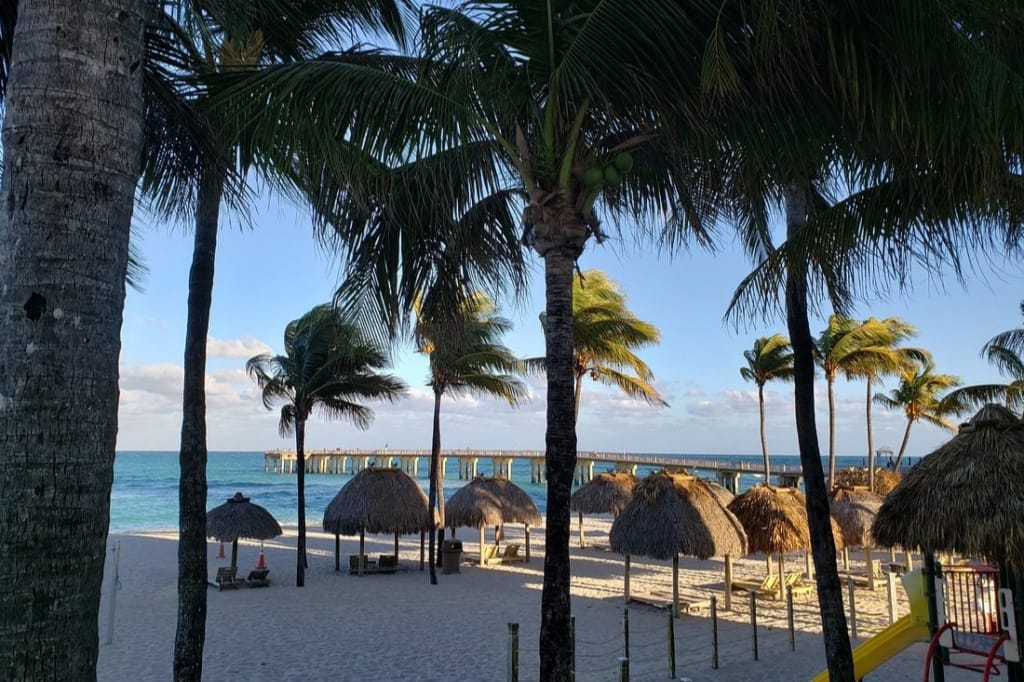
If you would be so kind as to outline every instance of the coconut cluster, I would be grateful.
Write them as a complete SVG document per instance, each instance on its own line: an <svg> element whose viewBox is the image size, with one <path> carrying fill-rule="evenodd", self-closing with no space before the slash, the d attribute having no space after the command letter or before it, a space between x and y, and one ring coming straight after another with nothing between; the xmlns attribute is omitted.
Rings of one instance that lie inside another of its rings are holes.
<svg viewBox="0 0 1024 682"><path fill-rule="evenodd" d="M616 186L622 181L623 175L633 167L633 157L627 152L621 152L614 157L611 162L602 167L592 167L584 173L584 182L588 187L597 188L605 185L610 186Z"/></svg>

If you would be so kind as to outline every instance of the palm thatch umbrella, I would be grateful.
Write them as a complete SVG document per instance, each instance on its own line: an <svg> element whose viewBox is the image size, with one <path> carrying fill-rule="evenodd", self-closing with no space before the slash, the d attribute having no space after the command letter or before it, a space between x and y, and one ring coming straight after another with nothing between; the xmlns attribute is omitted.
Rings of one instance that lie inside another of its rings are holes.
<svg viewBox="0 0 1024 682"><path fill-rule="evenodd" d="M987 558L1019 574L1024 568L1024 462L1024 422L1003 406L989 404L983 407L951 440L923 458L905 474L903 480L886 498L874 522L873 537L880 546L920 547L927 553L943 551Z"/></svg>
<svg viewBox="0 0 1024 682"><path fill-rule="evenodd" d="M871 533L871 527L884 499L882 496L864 488L835 487L830 494L830 507L831 513L841 529L845 545L843 552L845 568L849 568L848 550L849 546L859 546L864 548L868 583L873 584L871 548L875 545Z"/></svg>
<svg viewBox="0 0 1024 682"><path fill-rule="evenodd" d="M707 479L704 480L708 488L715 496L721 505L726 506L735 498L735 494L727 488L716 481Z"/></svg>
<svg viewBox="0 0 1024 682"><path fill-rule="evenodd" d="M237 570L237 560L238 540L242 538L264 540L281 535L282 530L279 524L265 508L250 502L250 498L243 496L241 492L237 492L227 502L212 509L207 512L207 535L220 542L232 542L231 568Z"/></svg>
<svg viewBox="0 0 1024 682"><path fill-rule="evenodd" d="M706 482L693 476L658 471L636 484L630 501L613 522L609 537L612 550L625 555L625 597L629 600L629 577L630 555L638 555L663 560L671 558L673 562L673 615L679 616L678 570L680 553L706 559L712 556L726 557L727 609L730 605L728 585L731 581L731 557L746 553L747 537L739 520L718 501Z"/></svg>
<svg viewBox="0 0 1024 682"><path fill-rule="evenodd" d="M445 505L445 524L452 529L452 537L455 537L455 528L459 526L478 528L480 536L480 563L484 564L484 533L487 526L500 526L506 523L523 523L525 527L526 561L530 558L529 527L543 522L539 510L529 494L506 478L478 476L454 493Z"/></svg>
<svg viewBox="0 0 1024 682"><path fill-rule="evenodd" d="M632 497L634 486L637 480L635 475L629 473L615 472L602 472L586 483L572 494L570 501L570 509L579 513L579 542L581 548L585 546L583 523L583 513L609 513L616 515L623 509Z"/></svg>
<svg viewBox="0 0 1024 682"><path fill-rule="evenodd" d="M805 496L797 488L773 487L763 483L752 487L729 503L728 508L738 517L747 533L749 553L764 552L768 558L770 573L770 555L778 554L779 580L784 582L784 553L810 549L810 533L807 517ZM837 549L844 547L843 534L836 520L831 518L832 529Z"/></svg>
<svg viewBox="0 0 1024 682"><path fill-rule="evenodd" d="M429 518L427 498L417 483L403 470L396 468L376 468L371 467L361 471L345 484L324 511L323 524L325 532L335 533L335 571L340 570L340 535L360 535L359 556L364 556L365 533L395 533L395 558L397 562L399 535L419 532L421 537L421 550L420 569L423 570L424 561L423 534L432 528ZM362 573L363 561L359 560L358 571Z"/></svg>

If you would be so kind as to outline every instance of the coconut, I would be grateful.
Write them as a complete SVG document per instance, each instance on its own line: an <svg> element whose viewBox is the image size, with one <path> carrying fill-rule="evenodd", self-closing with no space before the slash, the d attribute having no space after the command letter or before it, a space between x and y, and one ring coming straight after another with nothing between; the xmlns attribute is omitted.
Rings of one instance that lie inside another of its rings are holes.
<svg viewBox="0 0 1024 682"><path fill-rule="evenodd" d="M621 182L622 176L618 170L613 165L609 165L604 168L603 173L604 180L609 186L614 186Z"/></svg>
<svg viewBox="0 0 1024 682"><path fill-rule="evenodd" d="M589 168L584 175L584 183L589 187L596 187L603 183L605 179L604 171L600 168Z"/></svg>
<svg viewBox="0 0 1024 682"><path fill-rule="evenodd" d="M621 152L614 157L613 162L614 167L619 171L623 173L627 172L633 167L633 157L627 152Z"/></svg>

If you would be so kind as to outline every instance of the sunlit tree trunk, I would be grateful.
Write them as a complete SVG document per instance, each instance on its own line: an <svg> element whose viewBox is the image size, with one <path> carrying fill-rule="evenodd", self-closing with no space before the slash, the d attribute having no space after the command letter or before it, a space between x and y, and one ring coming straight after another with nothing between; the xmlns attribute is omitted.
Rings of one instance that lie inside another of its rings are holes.
<svg viewBox="0 0 1024 682"><path fill-rule="evenodd" d="M900 470L903 457L908 443L911 430L914 421L912 418L908 418L903 438L895 461L894 468L897 472Z"/></svg>
<svg viewBox="0 0 1024 682"><path fill-rule="evenodd" d="M570 679L572 659L569 544L570 540L570 495L576 460L572 323L572 280L575 261L580 249L553 247L545 253L546 309L547 407L546 448L547 508L544 574L541 608L540 653L540 681L545 682L563 682Z"/></svg>
<svg viewBox="0 0 1024 682"><path fill-rule="evenodd" d="M866 378L867 387L866 392L866 413L867 435L868 457L868 486L870 491L874 491L874 479L875 453L873 437L872 414L871 406L872 400L872 389L873 385L872 376Z"/></svg>
<svg viewBox="0 0 1024 682"><path fill-rule="evenodd" d="M13 680L95 680L99 638L98 611L103 576L117 428L119 351L130 226L141 155L144 0L41 0L20 3L4 114L2 202L0 217L0 454L0 677Z"/></svg>
<svg viewBox="0 0 1024 682"><path fill-rule="evenodd" d="M814 412L814 348L808 320L806 273L790 266L786 284L787 324L794 356L794 404L800 455L806 493L806 501L817 587L829 677L834 682L855 682L853 663L836 560L836 551L831 526L828 495L821 463ZM794 187L786 191L787 236L792 239L807 222L808 207L806 190Z"/></svg>
<svg viewBox="0 0 1024 682"><path fill-rule="evenodd" d="M829 471L827 484L829 488L835 486L836 466L835 437L836 427L836 416L834 390L834 377L827 378L827 389L829 416Z"/></svg>
<svg viewBox="0 0 1024 682"><path fill-rule="evenodd" d="M769 455L767 446L766 435L765 403L764 400L764 383L758 385L760 415L760 434L765 474L765 483L769 485L771 484L769 465Z"/></svg>
<svg viewBox="0 0 1024 682"><path fill-rule="evenodd" d="M184 359L183 410L179 456L180 474L179 486L178 607L174 655L174 677L178 682L201 681L207 604L206 516L207 490L206 468L207 462L206 398L205 390L206 351L214 277L219 211L223 187L223 173L209 168L200 186L196 217L193 256L190 272Z"/></svg>

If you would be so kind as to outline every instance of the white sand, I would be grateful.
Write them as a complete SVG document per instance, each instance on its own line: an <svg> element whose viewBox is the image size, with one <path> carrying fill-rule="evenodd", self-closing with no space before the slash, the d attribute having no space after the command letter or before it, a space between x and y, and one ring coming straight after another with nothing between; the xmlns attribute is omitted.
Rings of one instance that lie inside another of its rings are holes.
<svg viewBox="0 0 1024 682"><path fill-rule="evenodd" d="M333 536L310 532L309 566L304 589L295 588L295 528L289 527L284 536L265 544L272 585L266 589L209 590L204 680L300 680L507 681L510 622L520 624L520 680L537 680L543 544L543 530L531 532L531 563L481 568L471 563L477 556L477 531L459 529L466 553L459 574L438 574L439 585L429 585L428 573L419 571L419 538L403 537L398 574L355 576L334 572ZM712 622L707 610L675 620L676 677L703 680L807 680L825 666L815 595L796 600L795 652L791 651L784 603L761 599L757 604L759 660L753 660L749 602L736 594L731 613L722 608L723 562L682 559L680 577L684 595L719 595L719 668L712 669ZM107 645L113 554L109 552L100 615L99 681L170 680L176 616L176 532L111 535L111 547L120 542L120 588L117 592L112 643ZM619 680L619 657L623 656L623 557L605 550L573 547L573 611L576 621L578 682ZM635 604L630 607L631 680L668 680L667 611ZM886 590L856 590L859 635L863 639L888 625ZM632 592L671 591L671 563L632 558ZM915 644L867 678L872 681L921 679L925 646ZM762 578L766 566L762 557L737 560L736 577ZM587 519L587 542L607 546L608 519ZM239 548L239 574L244 576L255 563L258 543L242 542ZM368 536L367 554L393 552L393 536ZM342 564L347 569L348 554L358 552L358 538L343 537ZM976 680L978 675L947 668L947 681ZM210 575L230 559L216 559L217 543L210 543ZM523 528L507 527L506 542L523 542ZM794 555L788 559L787 570L801 570L804 559ZM907 601L899 588L899 616L907 613Z"/></svg>

